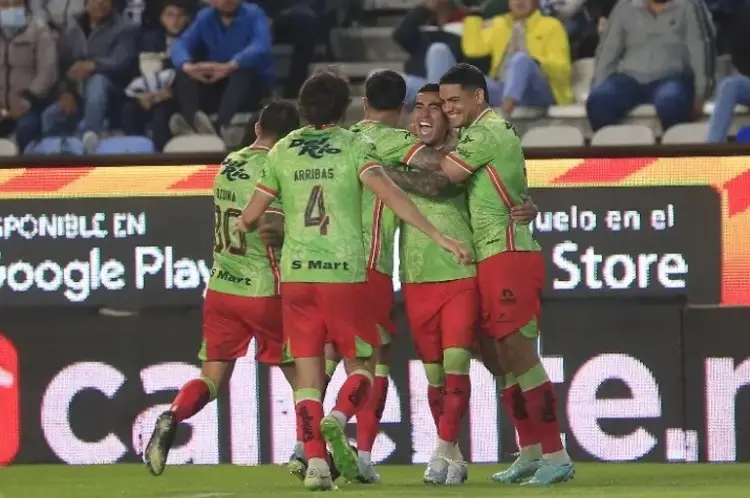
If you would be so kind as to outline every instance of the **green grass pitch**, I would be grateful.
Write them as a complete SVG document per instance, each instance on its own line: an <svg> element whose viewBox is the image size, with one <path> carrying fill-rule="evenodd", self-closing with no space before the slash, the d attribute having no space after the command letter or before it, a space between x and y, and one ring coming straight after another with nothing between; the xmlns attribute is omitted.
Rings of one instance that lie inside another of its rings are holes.
<svg viewBox="0 0 750 498"><path fill-rule="evenodd" d="M685 498L701 497L724 498L750 498L750 464L578 464L576 480L544 489L502 485L489 482L490 475L504 466L500 465L471 465L468 484L448 488L421 484L422 466L379 466L384 483L368 486L339 483L339 489L334 496L386 498L441 496L465 496L473 498L567 496L571 497L634 498L648 497ZM217 466L169 466L161 477L155 478L141 465L78 466L28 465L0 468L0 498L278 498L311 495L281 466L241 467L225 465Z"/></svg>

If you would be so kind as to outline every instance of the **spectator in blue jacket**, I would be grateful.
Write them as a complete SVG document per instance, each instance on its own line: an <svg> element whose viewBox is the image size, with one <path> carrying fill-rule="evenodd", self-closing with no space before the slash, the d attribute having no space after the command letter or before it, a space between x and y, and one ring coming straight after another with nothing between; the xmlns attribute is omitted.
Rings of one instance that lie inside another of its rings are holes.
<svg viewBox="0 0 750 498"><path fill-rule="evenodd" d="M98 141L98 134L105 131L107 120L113 118L115 108L122 104L123 89L133 75L137 66L137 28L122 19L115 9L112 0L87 0L85 12L68 23L60 41L61 66L66 77L58 93L59 101L46 109L42 116L42 130L44 134L70 134L76 132L80 118L84 144L87 150L93 149ZM80 94L82 105L71 105L78 100Z"/></svg>
<svg viewBox="0 0 750 498"><path fill-rule="evenodd" d="M194 21L173 45L171 57L177 73L173 91L182 115L174 115L171 122L172 132L176 135L190 133L194 130L200 133L215 133L216 127L223 135L230 124L236 112L260 110L262 99L270 93L274 83L274 70L271 52L271 39L268 19L260 8L252 3L243 3L239 0L213 0L212 5L201 10ZM218 117L215 128L208 115L217 111ZM199 59L199 50L205 56Z"/></svg>

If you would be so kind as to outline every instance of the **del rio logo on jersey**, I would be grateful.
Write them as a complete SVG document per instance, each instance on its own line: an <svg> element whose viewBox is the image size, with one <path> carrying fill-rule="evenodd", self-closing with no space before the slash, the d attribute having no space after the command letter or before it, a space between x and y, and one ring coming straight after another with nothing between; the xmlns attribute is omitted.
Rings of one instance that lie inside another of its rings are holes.
<svg viewBox="0 0 750 498"><path fill-rule="evenodd" d="M319 139L295 139L291 141L289 147L299 149L298 156L302 156L307 155L314 159L320 159L329 154L337 154L341 153L341 149L332 146L329 142L329 137Z"/></svg>

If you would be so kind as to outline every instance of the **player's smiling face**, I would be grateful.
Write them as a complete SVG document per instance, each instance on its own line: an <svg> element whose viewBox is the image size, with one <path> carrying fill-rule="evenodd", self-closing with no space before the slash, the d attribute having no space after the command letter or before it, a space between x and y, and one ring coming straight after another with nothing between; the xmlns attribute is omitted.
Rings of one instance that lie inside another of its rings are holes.
<svg viewBox="0 0 750 498"><path fill-rule="evenodd" d="M443 111L447 115L451 128L462 128L470 125L479 114L484 106L483 90L463 89L459 84L440 84L440 97L442 101Z"/></svg>
<svg viewBox="0 0 750 498"><path fill-rule="evenodd" d="M442 110L442 102L440 96L437 92L424 92L417 95L415 107L412 113L412 127L424 143L431 146L441 145L446 135L448 128L448 121Z"/></svg>

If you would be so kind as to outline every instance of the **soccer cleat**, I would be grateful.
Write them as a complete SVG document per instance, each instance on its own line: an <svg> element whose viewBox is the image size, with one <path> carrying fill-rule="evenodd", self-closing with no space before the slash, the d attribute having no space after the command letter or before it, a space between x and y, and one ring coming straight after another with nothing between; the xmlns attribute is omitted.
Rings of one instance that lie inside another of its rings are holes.
<svg viewBox="0 0 750 498"><path fill-rule="evenodd" d="M508 484L517 484L531 477L535 474L542 464L542 459L537 459L527 460L519 457L513 462L509 468L501 472L495 473L492 477L492 481Z"/></svg>
<svg viewBox="0 0 750 498"><path fill-rule="evenodd" d="M165 468L169 452L174 440L178 424L176 422L174 415L171 411L166 411L159 416L156 422L154 430L144 453L144 461L148 469L152 475L157 476L161 475Z"/></svg>
<svg viewBox="0 0 750 498"><path fill-rule="evenodd" d="M323 459L317 458L313 458L309 462L304 481L304 484L307 489L313 491L323 491L335 489L327 462Z"/></svg>
<svg viewBox="0 0 750 498"><path fill-rule="evenodd" d="M297 477L300 481L304 481L307 471L307 462L305 458L303 450L299 447L296 446L287 464L287 468L292 476Z"/></svg>
<svg viewBox="0 0 750 498"><path fill-rule="evenodd" d="M371 463L366 463L360 459L358 461L358 473L357 482L364 484L372 484L380 482L380 476L375 470Z"/></svg>
<svg viewBox="0 0 750 498"><path fill-rule="evenodd" d="M335 417L327 416L321 420L321 431L325 440L329 443L332 454L333 462L338 469L347 481L356 482L358 477L358 458L357 454L350 445L345 433L344 428Z"/></svg>
<svg viewBox="0 0 750 498"><path fill-rule="evenodd" d="M423 476L423 482L426 484L445 484L447 479L448 470L450 462L447 458L440 456L435 456L429 462Z"/></svg>
<svg viewBox="0 0 750 498"><path fill-rule="evenodd" d="M296 448L290 458L287 467L291 475L297 478L301 481L304 481L307 471L307 461L302 450ZM331 453L328 451L328 459L331 477L331 480L335 482L339 478L341 474L333 462Z"/></svg>
<svg viewBox="0 0 750 498"><path fill-rule="evenodd" d="M468 471L467 462L456 460L450 460L448 466L445 483L447 485L459 485L464 483L468 478Z"/></svg>
<svg viewBox="0 0 750 498"><path fill-rule="evenodd" d="M555 464L547 461L543 461L539 468L535 473L531 479L521 485L540 486L562 483L574 479L575 473L575 465L571 462L560 464Z"/></svg>

